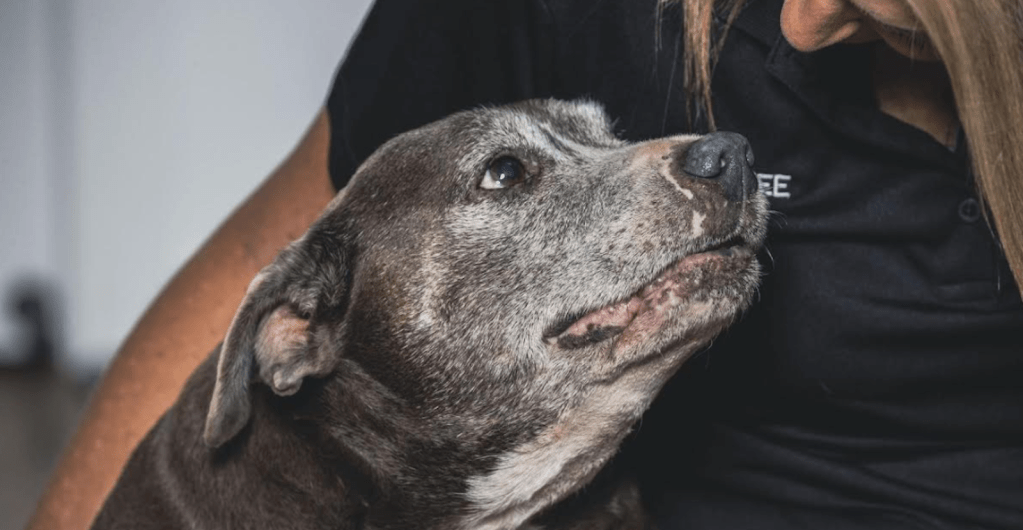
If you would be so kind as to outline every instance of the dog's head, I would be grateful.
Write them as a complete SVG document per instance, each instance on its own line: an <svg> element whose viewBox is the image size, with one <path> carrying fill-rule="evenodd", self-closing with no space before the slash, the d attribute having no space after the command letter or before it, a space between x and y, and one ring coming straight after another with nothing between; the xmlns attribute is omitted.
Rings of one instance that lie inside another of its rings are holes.
<svg viewBox="0 0 1023 530"><path fill-rule="evenodd" d="M282 396L296 392L305 378L338 378L357 371L402 408L403 420L465 461L460 494L477 525L518 520L559 497L594 474L680 363L712 338L747 305L759 277L754 253L764 237L766 206L751 171L752 156L738 135L684 136L631 144L616 139L600 106L583 102L538 101L461 113L393 139L374 153L311 229L254 280L223 344L205 434L206 443L219 447L250 421L250 385L263 383Z"/></svg>

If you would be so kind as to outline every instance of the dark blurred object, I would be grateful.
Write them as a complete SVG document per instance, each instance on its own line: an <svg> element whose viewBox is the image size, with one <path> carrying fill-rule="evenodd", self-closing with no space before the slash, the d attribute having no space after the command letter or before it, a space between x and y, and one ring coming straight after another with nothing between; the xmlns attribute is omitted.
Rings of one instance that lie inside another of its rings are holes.
<svg viewBox="0 0 1023 530"><path fill-rule="evenodd" d="M59 328L56 307L57 297L40 283L22 282L8 299L5 313L20 323L18 349L24 350L3 358L24 360L0 367L0 515L0 530L16 530L25 525L43 489L62 448L71 434L86 400L89 385L59 369Z"/></svg>
<svg viewBox="0 0 1023 530"><path fill-rule="evenodd" d="M27 339L24 345L25 351L13 358L25 359L22 369L41 370L52 369L54 365L56 337L55 313L54 308L48 307L47 300L53 300L54 296L47 296L44 289L35 284L27 283L21 286L12 297L12 313L17 316L23 325Z"/></svg>

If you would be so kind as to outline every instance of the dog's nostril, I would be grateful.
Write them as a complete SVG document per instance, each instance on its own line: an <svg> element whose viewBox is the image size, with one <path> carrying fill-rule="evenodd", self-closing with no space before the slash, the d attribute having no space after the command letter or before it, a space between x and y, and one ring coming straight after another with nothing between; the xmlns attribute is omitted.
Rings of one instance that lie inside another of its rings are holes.
<svg viewBox="0 0 1023 530"><path fill-rule="evenodd" d="M740 134L729 132L715 132L707 135L690 145L684 154L685 161L681 169L689 176L706 179L713 179L721 184L727 197L732 201L741 200L756 189L757 184L752 168L754 161L753 151L747 140Z"/></svg>

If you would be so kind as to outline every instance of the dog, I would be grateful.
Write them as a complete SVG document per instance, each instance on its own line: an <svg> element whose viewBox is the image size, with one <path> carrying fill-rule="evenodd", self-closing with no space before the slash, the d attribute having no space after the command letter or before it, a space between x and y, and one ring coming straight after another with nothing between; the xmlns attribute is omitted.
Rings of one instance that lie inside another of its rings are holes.
<svg viewBox="0 0 1023 530"><path fill-rule="evenodd" d="M766 201L758 191L748 144L738 134L720 133L629 143L617 138L603 109L593 102L541 100L459 113L392 139L372 154L304 236L292 244L253 280L221 346L194 372L177 402L138 446L92 528L157 528L513 529L545 527L537 517L593 479L675 369L722 330L747 306L760 278L755 254L765 236ZM585 517L620 516L621 504Z"/></svg>

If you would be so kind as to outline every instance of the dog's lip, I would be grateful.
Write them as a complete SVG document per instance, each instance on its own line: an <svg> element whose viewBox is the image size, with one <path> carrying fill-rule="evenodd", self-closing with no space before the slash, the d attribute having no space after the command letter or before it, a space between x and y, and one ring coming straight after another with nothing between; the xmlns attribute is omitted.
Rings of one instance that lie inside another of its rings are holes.
<svg viewBox="0 0 1023 530"><path fill-rule="evenodd" d="M669 291L674 283L673 279L679 278L686 272L706 263L724 259L751 259L755 251L743 238L737 236L732 238L685 256L671 263L649 281L628 297L596 308L592 308L568 315L557 321L546 330L543 336L545 342L567 349L575 349L606 341L616 337L626 330L641 313L653 302L652 298L659 293Z"/></svg>

